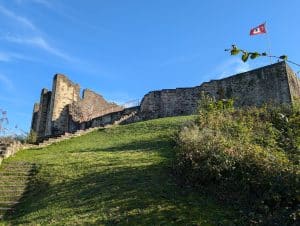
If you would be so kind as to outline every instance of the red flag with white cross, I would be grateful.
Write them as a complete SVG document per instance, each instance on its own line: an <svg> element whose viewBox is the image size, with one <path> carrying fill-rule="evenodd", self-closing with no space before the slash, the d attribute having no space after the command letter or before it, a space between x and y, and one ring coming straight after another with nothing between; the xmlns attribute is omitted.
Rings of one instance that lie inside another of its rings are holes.
<svg viewBox="0 0 300 226"><path fill-rule="evenodd" d="M266 33L266 30L265 23L262 24L256 27L251 29L250 32L250 36L253 35L262 34Z"/></svg>

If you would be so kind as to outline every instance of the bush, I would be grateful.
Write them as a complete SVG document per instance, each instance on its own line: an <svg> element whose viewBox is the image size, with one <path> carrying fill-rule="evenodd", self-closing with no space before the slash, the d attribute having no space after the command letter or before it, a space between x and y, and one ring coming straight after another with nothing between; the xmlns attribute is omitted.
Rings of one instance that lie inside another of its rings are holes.
<svg viewBox="0 0 300 226"><path fill-rule="evenodd" d="M284 107L280 108L270 107L234 109L231 101L216 101L206 96L200 103L198 119L194 123L183 126L177 135L176 141L178 148L177 157L174 167L175 172L182 183L205 188L222 200L232 202L237 202L240 207L245 207L247 221L255 222L263 224L276 224L281 225L296 224L299 213L299 142L300 118L298 110ZM207 189L213 187L217 189Z"/></svg>
<svg viewBox="0 0 300 226"><path fill-rule="evenodd" d="M31 130L27 137L26 142L31 144L35 144L37 141L37 133L35 131Z"/></svg>

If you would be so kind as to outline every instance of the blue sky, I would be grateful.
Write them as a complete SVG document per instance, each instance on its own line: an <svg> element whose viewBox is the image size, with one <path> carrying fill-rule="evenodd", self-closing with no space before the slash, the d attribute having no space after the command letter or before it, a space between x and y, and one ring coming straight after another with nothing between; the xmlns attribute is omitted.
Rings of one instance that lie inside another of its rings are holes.
<svg viewBox="0 0 300 226"><path fill-rule="evenodd" d="M249 36L250 29L266 21L268 34L271 45L271 52L275 55L287 54L292 61L300 62L300 53L298 49L300 37L299 23L300 19L300 1L296 0L281 1L277 0L251 1L226 0L222 1L176 0L65 0L0 0L0 108L7 110L11 128L17 125L28 132L30 126L33 103L39 100L40 90L44 87L51 89L52 80L54 73L62 73L68 75L70 79L80 84L82 88L89 88L102 94L106 99L120 103L135 99L140 99L149 91L158 89L195 86L212 79L216 79L264 65L269 64L269 59L260 59L243 63L236 57L232 57L223 50L234 43L243 48L250 50L268 51L268 43L266 35Z"/></svg>

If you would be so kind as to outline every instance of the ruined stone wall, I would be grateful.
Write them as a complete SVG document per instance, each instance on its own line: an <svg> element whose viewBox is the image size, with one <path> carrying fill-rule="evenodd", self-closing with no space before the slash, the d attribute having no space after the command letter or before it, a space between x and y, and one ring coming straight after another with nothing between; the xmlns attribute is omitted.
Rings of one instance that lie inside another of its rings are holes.
<svg viewBox="0 0 300 226"><path fill-rule="evenodd" d="M107 102L102 96L88 89L84 89L86 90L83 90L83 95L82 99L76 102L72 103L69 107L70 115L73 121L78 122L88 121L94 118L98 117L107 113L108 112L113 112L122 110L123 108L114 103Z"/></svg>
<svg viewBox="0 0 300 226"><path fill-rule="evenodd" d="M80 128L83 129L88 129L88 128L104 126L113 124L121 120L122 120L123 125L124 124L132 122L140 121L138 117L138 116L135 115L135 113L139 112L140 108L139 106L135 106L135 107L128 108L118 111L109 113L96 118L94 118L89 121L81 123L81 124Z"/></svg>
<svg viewBox="0 0 300 226"><path fill-rule="evenodd" d="M4 158L7 158L13 155L23 147L25 147L26 146L22 145L20 141L14 140L4 141L6 140L0 140L0 166Z"/></svg>
<svg viewBox="0 0 300 226"><path fill-rule="evenodd" d="M212 81L208 83L204 83L200 86L201 90L205 91L216 97L216 99L233 98L236 106L260 106L266 103L282 104L283 103L290 103L291 101L288 79L285 62L281 62L275 64L260 68L250 71L229 77L219 80Z"/></svg>
<svg viewBox="0 0 300 226"><path fill-rule="evenodd" d="M54 78L50 105L50 109L47 116L47 122L45 135L47 136L63 134L63 133L68 131L69 113L68 105L80 99L80 88L78 84L75 84L71 81L65 76L60 74L56 74Z"/></svg>
<svg viewBox="0 0 300 226"><path fill-rule="evenodd" d="M159 91L153 91L145 95L141 103L141 108L140 113L144 119L148 119L155 118L165 117L177 115L189 115L194 113L197 107L197 105L200 95L200 87L195 87L191 88L187 88L167 89Z"/></svg>
<svg viewBox="0 0 300 226"><path fill-rule="evenodd" d="M225 99L232 98L237 107L248 106L260 106L266 103L280 104L285 103L290 104L300 98L300 82L295 74L284 61L222 79L206 82L199 86L188 88L167 89L158 91L152 91L145 95L136 115L130 119L137 121L170 116L189 115L196 112L201 93L204 92L213 96L217 99ZM104 125L123 119L127 115L126 110L116 104L107 102L102 96L88 89L84 90L82 100L79 94L80 90L79 85L72 83L66 76L58 74L54 77L52 93L44 89L42 92L40 104L35 104L32 122L32 129L38 132L40 136L53 136L62 134L65 132L73 132L79 129L91 126Z"/></svg>
<svg viewBox="0 0 300 226"><path fill-rule="evenodd" d="M292 100L295 104L296 101L298 105L300 102L300 81L298 77L297 76L288 65L286 65L287 75L288 73L289 87L290 91Z"/></svg>
<svg viewBox="0 0 300 226"><path fill-rule="evenodd" d="M146 119L170 116L183 115L188 115L196 112L199 99L202 91L211 95L217 99L222 99L233 98L236 106L240 107L245 106L260 106L265 103L272 103L276 104L287 103L291 103L291 86L292 88L292 94L296 97L300 97L299 85L299 81L291 71L288 72L287 66L285 62L281 62L229 77L219 80L214 80L192 88L182 88L157 91L153 91L144 96L141 105L141 110L140 114L142 118Z"/></svg>
<svg viewBox="0 0 300 226"><path fill-rule="evenodd" d="M38 139L40 137L44 137L45 135L46 124L47 120L47 116L49 109L50 105L51 95L52 92L47 90L48 89L42 89L41 94L39 108L37 119L37 127L36 125L37 130L36 131Z"/></svg>
<svg viewBox="0 0 300 226"><path fill-rule="evenodd" d="M31 124L31 131L36 132L37 132L38 128L37 126L38 118L39 107L39 103L35 103L33 109L32 119Z"/></svg>
<svg viewBox="0 0 300 226"><path fill-rule="evenodd" d="M123 108L114 103L107 102L102 96L88 89L84 90L82 100L80 97L80 87L68 79L65 75L58 74L54 76L53 83L52 92L45 89L42 90L40 99L40 103L34 106L34 110L31 129L37 133L38 140L44 140L42 138L60 135L66 132L73 132L79 129L81 123L111 112L117 111L121 111Z"/></svg>

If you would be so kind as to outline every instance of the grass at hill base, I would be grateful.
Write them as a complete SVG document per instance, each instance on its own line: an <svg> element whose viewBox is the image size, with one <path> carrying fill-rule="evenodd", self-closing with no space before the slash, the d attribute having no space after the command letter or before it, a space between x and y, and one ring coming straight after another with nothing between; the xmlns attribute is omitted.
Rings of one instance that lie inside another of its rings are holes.
<svg viewBox="0 0 300 226"><path fill-rule="evenodd" d="M174 156L174 149L173 136L178 130L182 123L193 118L193 116L187 117L173 117L136 123L122 126L116 126L106 129L100 129L89 134L61 142L42 149L23 150L13 157L4 161L9 162L25 161L37 164L37 173L29 185L28 190L12 215L7 215L2 223L15 225L20 224L43 225L47 224L56 225L188 225L235 225L238 214L227 206L223 206L211 198L194 191L190 188L182 188L177 185L171 173L172 163Z"/></svg>

